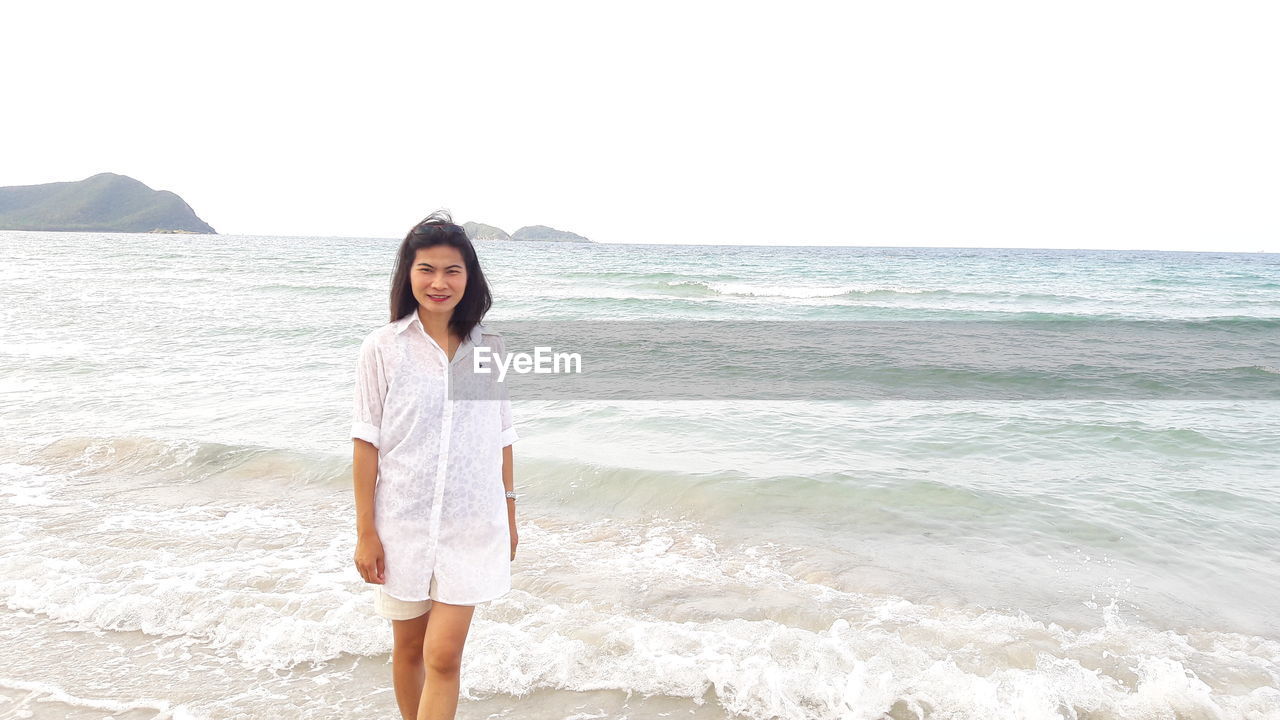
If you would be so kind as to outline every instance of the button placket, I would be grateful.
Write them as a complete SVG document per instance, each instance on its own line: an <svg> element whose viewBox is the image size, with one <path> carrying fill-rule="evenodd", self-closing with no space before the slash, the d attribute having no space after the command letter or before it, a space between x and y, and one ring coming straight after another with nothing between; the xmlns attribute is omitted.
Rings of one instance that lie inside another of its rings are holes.
<svg viewBox="0 0 1280 720"><path fill-rule="evenodd" d="M452 402L450 398L450 381L449 362L445 351L432 341L442 362L443 368L445 392L442 401L443 411L437 467L436 481L434 490L430 523L430 535L432 539L432 556L431 567L435 569L439 545L439 531L442 514L442 503L450 448L452 416Z"/></svg>

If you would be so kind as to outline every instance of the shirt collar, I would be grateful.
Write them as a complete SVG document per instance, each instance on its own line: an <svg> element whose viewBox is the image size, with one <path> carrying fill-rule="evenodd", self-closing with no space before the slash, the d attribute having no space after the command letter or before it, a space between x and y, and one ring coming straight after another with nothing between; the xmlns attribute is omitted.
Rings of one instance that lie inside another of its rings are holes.
<svg viewBox="0 0 1280 720"><path fill-rule="evenodd" d="M401 333L412 325L416 325L425 332L425 328L422 328L421 322L416 308L393 323L397 334ZM473 346L479 346L482 338L483 324L477 323L471 330L468 338L471 342Z"/></svg>

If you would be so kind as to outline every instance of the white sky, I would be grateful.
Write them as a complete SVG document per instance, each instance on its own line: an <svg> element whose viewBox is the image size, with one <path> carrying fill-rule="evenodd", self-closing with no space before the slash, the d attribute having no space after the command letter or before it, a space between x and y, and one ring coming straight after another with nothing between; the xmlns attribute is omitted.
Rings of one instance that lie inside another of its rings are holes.
<svg viewBox="0 0 1280 720"><path fill-rule="evenodd" d="M110 170L180 194L222 234L398 237L436 207L511 231L525 224L547 224L605 242L812 244L1280 251L1280 6L1271 2L990 2L736 3L474 2L449 5L293 2L6 2L0 10L0 65L4 67L0 186L74 180Z"/></svg>

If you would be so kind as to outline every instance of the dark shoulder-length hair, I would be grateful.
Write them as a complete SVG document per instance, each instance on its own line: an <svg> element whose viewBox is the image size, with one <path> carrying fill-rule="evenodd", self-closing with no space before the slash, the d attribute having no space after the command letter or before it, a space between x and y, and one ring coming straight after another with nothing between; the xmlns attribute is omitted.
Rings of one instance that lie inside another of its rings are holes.
<svg viewBox="0 0 1280 720"><path fill-rule="evenodd" d="M481 321L492 305L492 296L474 248L464 229L453 222L448 211L436 211L412 228L401 243L392 277L390 297L391 322L418 309L418 303L412 292L410 276L417 249L446 244L457 249L463 257L467 275L467 282L463 296L454 309L450 322L450 331L465 339L474 327Z"/></svg>

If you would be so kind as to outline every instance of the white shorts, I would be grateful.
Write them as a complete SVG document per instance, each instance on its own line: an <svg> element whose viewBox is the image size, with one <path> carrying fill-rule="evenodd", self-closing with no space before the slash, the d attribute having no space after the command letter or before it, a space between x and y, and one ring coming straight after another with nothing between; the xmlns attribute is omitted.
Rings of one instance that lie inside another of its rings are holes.
<svg viewBox="0 0 1280 720"><path fill-rule="evenodd" d="M412 601L399 599L385 593L380 585L375 585L373 589L374 595L374 613L390 620L408 620L418 618L429 611L433 603L431 599ZM434 590L434 577L431 583Z"/></svg>
<svg viewBox="0 0 1280 720"><path fill-rule="evenodd" d="M402 600L386 594L381 587L376 585L373 589L374 595L374 610L377 615L392 620L408 620L417 618L429 611L432 603L430 599L415 601Z"/></svg>

